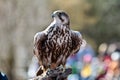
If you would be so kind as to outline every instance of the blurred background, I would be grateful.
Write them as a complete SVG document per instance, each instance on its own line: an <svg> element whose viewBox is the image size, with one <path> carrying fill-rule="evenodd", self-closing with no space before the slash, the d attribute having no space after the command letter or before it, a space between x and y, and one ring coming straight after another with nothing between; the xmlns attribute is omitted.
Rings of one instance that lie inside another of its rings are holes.
<svg viewBox="0 0 120 80"><path fill-rule="evenodd" d="M87 52L93 54L86 56L91 58L89 58L88 62L91 62L92 57L90 55L95 56L101 60L101 56L105 55L112 56L110 55L116 51L117 51L119 55L120 43L120 0L68 0L38 0L0 0L0 71L5 73L8 76L9 80L25 80L29 79L27 74L29 66L32 60L33 54L33 36L34 36L36 32L44 30L51 22L52 20L51 15L53 11L57 10L61 10L61 9L65 11L69 14L71 23L71 29L75 30L80 31L84 38L92 49L92 52ZM113 61L119 62L119 58L117 58L117 60L112 57L113 58L112 62ZM119 73L120 68L115 68L116 73L118 71ZM110 44L114 44L114 47L113 45L109 48ZM74 59L78 59L77 61L79 62L79 57ZM68 66L71 66L69 62L68 60ZM72 73L79 74L78 72L74 72ZM78 71L80 68L77 67ZM111 56L110 59L111 61ZM106 67L105 70L106 72Z"/></svg>

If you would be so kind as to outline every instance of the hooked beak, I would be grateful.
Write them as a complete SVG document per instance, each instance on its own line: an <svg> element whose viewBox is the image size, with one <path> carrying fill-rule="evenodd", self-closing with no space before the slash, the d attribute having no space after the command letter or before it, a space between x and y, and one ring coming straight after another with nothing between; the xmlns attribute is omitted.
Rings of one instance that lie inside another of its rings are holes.
<svg viewBox="0 0 120 80"><path fill-rule="evenodd" d="M56 15L52 14L52 18L56 17L54 16Z"/></svg>

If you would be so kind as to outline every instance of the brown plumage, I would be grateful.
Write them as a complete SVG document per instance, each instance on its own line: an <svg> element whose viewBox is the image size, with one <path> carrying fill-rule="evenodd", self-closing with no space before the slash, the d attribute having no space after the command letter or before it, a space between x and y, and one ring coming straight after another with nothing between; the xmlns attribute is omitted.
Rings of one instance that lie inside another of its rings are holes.
<svg viewBox="0 0 120 80"><path fill-rule="evenodd" d="M48 28L44 30L44 31L36 33L36 35L34 37L34 54L38 57L40 65L43 66L44 71L45 70L49 69L47 68L53 69L61 65L63 65L64 67L67 58L68 58L69 55L74 54L79 50L82 43L82 37L80 33L76 31L72 31L69 26L69 16L64 12L60 10L57 11L55 11L52 15L52 16L54 19L52 23L47 27Z"/></svg>

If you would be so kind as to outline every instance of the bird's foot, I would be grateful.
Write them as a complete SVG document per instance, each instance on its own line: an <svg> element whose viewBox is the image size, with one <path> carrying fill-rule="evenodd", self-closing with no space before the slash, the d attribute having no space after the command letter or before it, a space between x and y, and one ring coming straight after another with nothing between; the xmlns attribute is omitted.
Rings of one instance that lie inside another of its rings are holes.
<svg viewBox="0 0 120 80"><path fill-rule="evenodd" d="M47 77L48 76L53 73L53 70L48 68L46 72Z"/></svg>
<svg viewBox="0 0 120 80"><path fill-rule="evenodd" d="M62 65L54 69L52 69L48 68L46 72L46 76L49 76L54 77L58 75L63 73L65 70L63 66L64 65Z"/></svg>
<svg viewBox="0 0 120 80"><path fill-rule="evenodd" d="M58 71L63 72L65 71L65 67L64 69L63 65L61 65L55 69Z"/></svg>
<svg viewBox="0 0 120 80"><path fill-rule="evenodd" d="M56 80L65 80L63 79L67 78L68 75L72 73L72 69L70 68L65 69L62 64L61 66L60 64L60 66L54 69L48 69L46 72L46 77L56 78Z"/></svg>
<svg viewBox="0 0 120 80"><path fill-rule="evenodd" d="M57 76L56 80L66 80L66 79L68 76L69 75L72 73L72 69L70 68L66 68L68 69L64 69L64 71L62 73Z"/></svg>

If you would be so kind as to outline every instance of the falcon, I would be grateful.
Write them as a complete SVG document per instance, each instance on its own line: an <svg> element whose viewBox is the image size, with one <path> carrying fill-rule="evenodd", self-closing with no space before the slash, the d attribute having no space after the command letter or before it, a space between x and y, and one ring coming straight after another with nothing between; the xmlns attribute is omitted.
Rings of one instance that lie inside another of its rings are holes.
<svg viewBox="0 0 120 80"><path fill-rule="evenodd" d="M34 37L34 53L37 57L39 61L39 63L42 67L40 68L44 71L45 71L49 68L50 69L54 69L59 66L62 65L64 66L66 62L66 59L71 55L77 53L80 48L80 47L82 44L83 40L81 35L78 31L74 31L70 29L70 21L69 17L66 12L65 12L61 10L58 10L52 13L53 22L43 31L36 33Z"/></svg>

